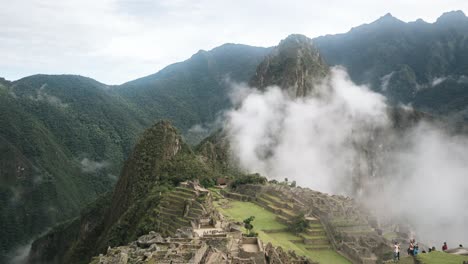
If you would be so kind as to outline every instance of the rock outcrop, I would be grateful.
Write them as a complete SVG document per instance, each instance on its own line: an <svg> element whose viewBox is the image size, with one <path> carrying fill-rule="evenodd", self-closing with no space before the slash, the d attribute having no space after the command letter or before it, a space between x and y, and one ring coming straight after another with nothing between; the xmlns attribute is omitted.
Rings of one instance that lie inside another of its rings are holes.
<svg viewBox="0 0 468 264"><path fill-rule="evenodd" d="M318 51L313 45L312 40L302 35L290 35L279 44L264 60L257 68L255 76L251 80L250 84L255 87L263 89L269 86L278 86L285 90L293 97L303 97L307 95L311 95L315 93L314 87L328 74L329 70L328 66L324 63Z"/></svg>

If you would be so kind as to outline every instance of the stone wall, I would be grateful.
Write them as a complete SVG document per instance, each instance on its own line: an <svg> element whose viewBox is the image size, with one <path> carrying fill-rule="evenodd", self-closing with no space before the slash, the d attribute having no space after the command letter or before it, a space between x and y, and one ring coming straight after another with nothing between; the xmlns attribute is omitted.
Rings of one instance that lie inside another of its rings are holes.
<svg viewBox="0 0 468 264"><path fill-rule="evenodd" d="M190 261L189 263L198 264L200 264L208 249L208 248L207 244L203 244L201 248L198 249L195 253L193 257Z"/></svg>

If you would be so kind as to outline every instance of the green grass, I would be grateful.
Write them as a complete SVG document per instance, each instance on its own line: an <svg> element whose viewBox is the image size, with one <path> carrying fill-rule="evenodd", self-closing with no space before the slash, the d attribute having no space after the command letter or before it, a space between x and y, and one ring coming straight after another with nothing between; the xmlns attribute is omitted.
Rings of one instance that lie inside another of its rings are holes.
<svg viewBox="0 0 468 264"><path fill-rule="evenodd" d="M322 250L312 251L305 249L312 246L301 243L293 243L289 240L301 240L301 238L289 232L270 233L266 233L261 230L277 230L286 228L286 226L276 221L276 215L273 213L251 202L229 201L229 208L221 208L218 201L215 204L220 212L225 216L234 221L241 221L250 216L255 216L255 220L253 221L254 231L258 233L260 238L265 244L269 242L276 246L280 246L286 250L294 250L296 254L306 256L313 260L322 263L346 264L351 263L336 252L332 250Z"/></svg>
<svg viewBox="0 0 468 264"><path fill-rule="evenodd" d="M462 264L464 260L465 261L468 261L468 256L463 256L445 253L440 251L436 252L433 252L425 254L419 254L417 257L421 264ZM413 258L408 256L406 257L402 257L399 263L402 264L413 264L414 262Z"/></svg>
<svg viewBox="0 0 468 264"><path fill-rule="evenodd" d="M305 238L313 240L316 239L327 239L327 237L325 236L314 236L304 233L299 234Z"/></svg>
<svg viewBox="0 0 468 264"><path fill-rule="evenodd" d="M432 253L418 255L418 259L424 264L436 264L440 263L449 264L460 264L464 262L462 261L468 261L468 256L463 256L450 254L442 252L430 252Z"/></svg>
<svg viewBox="0 0 468 264"><path fill-rule="evenodd" d="M270 230L283 229L287 227L280 223L275 220L276 215L265 209L250 202L231 201L230 204L231 207L227 209L218 206L218 210L224 215L233 220L242 222L245 219L250 216L255 216L255 219L253 223L254 227L254 231L258 232L260 230Z"/></svg>
<svg viewBox="0 0 468 264"><path fill-rule="evenodd" d="M397 234L394 232L388 232L390 233L385 233L383 236L387 239L391 241L394 241L392 240L397 238Z"/></svg>

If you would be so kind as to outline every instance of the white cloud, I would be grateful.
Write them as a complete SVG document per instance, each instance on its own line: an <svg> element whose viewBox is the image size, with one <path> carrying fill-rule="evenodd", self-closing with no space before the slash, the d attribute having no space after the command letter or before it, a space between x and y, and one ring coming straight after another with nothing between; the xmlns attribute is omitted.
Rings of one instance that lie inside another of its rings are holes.
<svg viewBox="0 0 468 264"><path fill-rule="evenodd" d="M466 243L468 213L460 209L468 206L466 197L468 162L468 137L449 133L435 124L420 122L412 127L395 129L387 113L387 106L382 96L370 91L367 87L354 85L342 69L334 68L330 77L325 80L319 88L318 96L306 98L291 98L278 87L271 87L263 92L250 88L245 88L251 92L233 109L227 113L226 129L234 157L242 168L250 172L258 172L270 178L296 180L299 185L325 192L351 194L366 202L373 210L386 219L391 218L406 221L414 227L418 240L437 245L445 240L451 244Z"/></svg>
<svg viewBox="0 0 468 264"><path fill-rule="evenodd" d="M295 180L300 184L328 192L339 192L344 191L331 183L345 181L350 173L348 167L357 152L349 145L353 142L363 142L375 127L387 125L387 118L385 112L386 107L383 97L376 93L371 93L366 86L357 86L351 82L346 73L340 68L333 68L331 77L327 79L317 88L320 92L318 97L292 99L278 87L269 87L265 93L251 88L251 93L242 101L238 108L227 113L227 130L231 140L233 151L241 166L252 172L258 172L273 178L280 179L287 177Z"/></svg>
<svg viewBox="0 0 468 264"><path fill-rule="evenodd" d="M96 161L94 161L87 158L83 158L80 162L81 168L83 172L89 173L93 173L103 169L111 165L110 164L110 163L106 161L100 161L102 162Z"/></svg>
<svg viewBox="0 0 468 264"><path fill-rule="evenodd" d="M381 89L382 91L386 91L388 87L390 80L394 73L393 70L391 73L387 74L382 77L381 77L380 81L381 79Z"/></svg>
<svg viewBox="0 0 468 264"><path fill-rule="evenodd" d="M49 95L45 90L45 89L47 86L47 84L43 84L37 91L35 96L29 96L29 99L36 101L40 101L45 102L54 106L64 108L68 107L68 104L62 102L60 98L56 97L57 96ZM12 92L13 94L15 93L13 92Z"/></svg>
<svg viewBox="0 0 468 264"><path fill-rule="evenodd" d="M434 78L432 82L432 85L433 87L438 85L445 81L448 78L444 77L437 77L439 78Z"/></svg>
<svg viewBox="0 0 468 264"><path fill-rule="evenodd" d="M468 2L461 0L435 1L421 11L420 6L425 5L425 1L372 1L368 0L350 1L329 0L326 5L317 0L269 1L252 0L228 1L216 1L202 0L198 1L180 0L175 1L163 0L156 1L144 0L133 1L127 0L66 0L62 1L44 0L0 0L5 2L0 10L0 75L12 80L35 73L71 73L85 75L109 84L120 83L155 72L168 64L186 59L200 49L210 49L227 42L264 46L273 46L290 33L300 33L313 37L330 33L346 32L352 27L364 23L368 23L389 12L405 21L415 20L420 17L428 21L433 21L444 11L461 9L468 13Z"/></svg>

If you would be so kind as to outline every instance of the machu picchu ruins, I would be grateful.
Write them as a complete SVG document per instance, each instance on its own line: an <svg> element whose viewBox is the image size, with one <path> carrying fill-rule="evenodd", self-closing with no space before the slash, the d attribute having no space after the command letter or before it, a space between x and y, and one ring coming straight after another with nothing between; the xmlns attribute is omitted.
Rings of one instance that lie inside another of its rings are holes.
<svg viewBox="0 0 468 264"><path fill-rule="evenodd" d="M246 184L234 189L224 187L205 189L195 181L185 181L163 198L157 210L152 213L161 228L159 233L152 231L126 246L108 248L107 253L93 258L91 264L132 263L203 263L260 264L273 263L277 264L324 263L313 259L293 250L285 249L277 244L262 240L262 236L252 237L245 236L242 222L225 215L221 212L231 207L230 203L237 201L252 204L275 215L275 219L282 228L255 230L270 235L285 235L290 238L288 242L297 246L308 252L335 251L353 263L377 264L386 259L391 251L391 241L386 239L382 231L385 228L378 225L376 219L352 199L342 196L325 194L305 188L270 183L265 185ZM297 234L289 229L301 215L307 223L307 227Z"/></svg>

